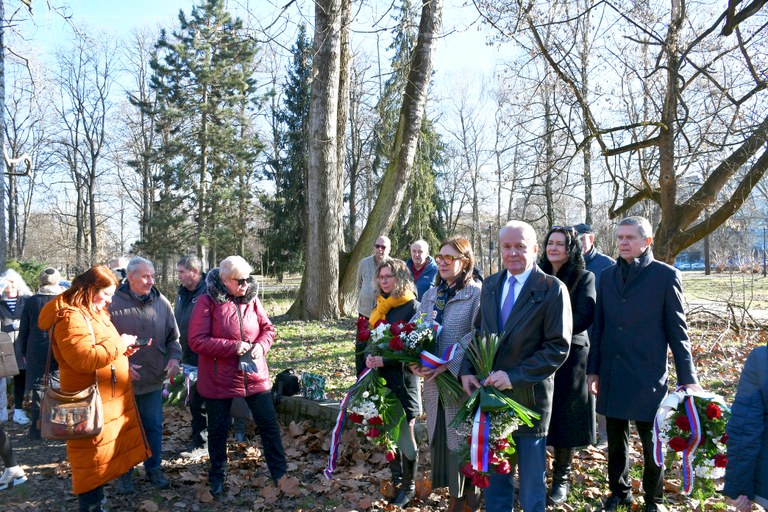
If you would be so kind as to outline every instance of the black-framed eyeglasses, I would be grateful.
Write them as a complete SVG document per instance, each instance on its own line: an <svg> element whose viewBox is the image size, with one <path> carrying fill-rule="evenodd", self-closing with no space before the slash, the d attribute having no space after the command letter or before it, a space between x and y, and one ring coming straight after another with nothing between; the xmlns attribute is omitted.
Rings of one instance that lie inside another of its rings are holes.
<svg viewBox="0 0 768 512"><path fill-rule="evenodd" d="M250 277L238 279L231 279L239 285L237 286L243 286L247 284L251 284L253 282L253 278L249 276Z"/></svg>
<svg viewBox="0 0 768 512"><path fill-rule="evenodd" d="M448 265L453 264L456 260L460 260L466 258L462 255L458 256L448 255L435 255L435 260L438 264L442 264L444 261Z"/></svg>
<svg viewBox="0 0 768 512"><path fill-rule="evenodd" d="M375 244L374 247L377 249L386 250L387 248L387 246L379 244Z"/></svg>

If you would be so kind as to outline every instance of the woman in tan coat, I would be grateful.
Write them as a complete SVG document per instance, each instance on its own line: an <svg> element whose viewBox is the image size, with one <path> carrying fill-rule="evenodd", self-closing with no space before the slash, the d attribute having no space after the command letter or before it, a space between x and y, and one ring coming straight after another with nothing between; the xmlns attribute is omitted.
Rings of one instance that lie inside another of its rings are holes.
<svg viewBox="0 0 768 512"><path fill-rule="evenodd" d="M79 511L101 511L104 498L103 485L128 471L149 456L150 452L136 409L126 353L130 344L135 343L135 336L119 335L111 322L107 309L118 283L112 272L105 266L96 266L75 278L70 288L42 309L39 319L39 327L43 330L53 329L51 346L55 357L59 364L61 389L70 392L82 390L98 379L104 414L104 425L101 433L93 438L67 441L67 453L72 469L73 492L79 496Z"/></svg>
<svg viewBox="0 0 768 512"><path fill-rule="evenodd" d="M464 358L464 349L472 340L475 322L479 313L481 285L472 278L475 262L471 245L467 239L454 237L442 242L436 259L439 273L435 285L424 294L417 317L423 315L440 325L435 354L441 357L453 344L459 344L451 361L433 370L416 366L412 367L413 372L424 379L424 399L431 452L432 470L432 489L448 486L450 498L448 512L463 511L466 506L475 511L479 501L479 496L475 488L461 474L459 466L460 461L456 452L461 444L466 442L450 424L458 411L460 404L447 400L443 403L440 399L434 378L446 371L457 377Z"/></svg>

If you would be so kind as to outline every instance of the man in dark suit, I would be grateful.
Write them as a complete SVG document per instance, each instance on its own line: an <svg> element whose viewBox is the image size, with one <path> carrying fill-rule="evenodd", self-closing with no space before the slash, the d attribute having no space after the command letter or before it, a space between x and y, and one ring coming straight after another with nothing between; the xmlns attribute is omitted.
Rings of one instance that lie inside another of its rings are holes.
<svg viewBox="0 0 768 512"><path fill-rule="evenodd" d="M663 470L654 463L652 431L653 420L659 406L667 392L667 351L672 349L679 383L692 391L703 391L698 383L691 353L684 312L681 275L677 269L654 259L651 249L652 233L649 221L642 217L628 217L620 222L616 233L620 256L616 264L603 271L599 286L587 372L590 391L597 396L597 412L606 416L608 440L608 470L610 495L605 502L603 510L612 511L623 505L630 506L633 502L629 477L629 422L634 419L643 447L645 512L662 511Z"/></svg>
<svg viewBox="0 0 768 512"><path fill-rule="evenodd" d="M484 282L481 298L481 335L498 334L502 340L490 375L483 384L508 391L512 397L541 415L531 428L522 425L514 436L518 457L520 503L524 512L544 512L546 505L546 436L550 417L555 370L567 359L572 332L572 316L569 296L565 285L555 278L544 273L535 265L538 248L535 231L528 223L511 221L500 230L500 244L505 270L491 276ZM490 512L514 510L514 470L508 475L490 474L490 485L485 492L486 510ZM465 362L461 374L463 387L468 394L481 385L469 363Z"/></svg>

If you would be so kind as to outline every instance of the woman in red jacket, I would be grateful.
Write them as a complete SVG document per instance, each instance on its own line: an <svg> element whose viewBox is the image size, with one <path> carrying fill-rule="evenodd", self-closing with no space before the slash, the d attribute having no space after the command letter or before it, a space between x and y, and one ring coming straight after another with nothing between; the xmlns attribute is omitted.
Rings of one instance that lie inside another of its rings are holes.
<svg viewBox="0 0 768 512"><path fill-rule="evenodd" d="M276 483L286 472L286 461L279 427L270 391L271 383L265 357L274 340L275 330L257 296L257 285L250 276L252 268L241 256L230 256L209 272L206 278L207 291L198 298L189 323L189 347L199 355L197 390L205 399L208 419L209 481L211 495L222 494L226 461L226 441L230 424L230 406L233 398L243 396L259 429L266 461L272 478Z"/></svg>

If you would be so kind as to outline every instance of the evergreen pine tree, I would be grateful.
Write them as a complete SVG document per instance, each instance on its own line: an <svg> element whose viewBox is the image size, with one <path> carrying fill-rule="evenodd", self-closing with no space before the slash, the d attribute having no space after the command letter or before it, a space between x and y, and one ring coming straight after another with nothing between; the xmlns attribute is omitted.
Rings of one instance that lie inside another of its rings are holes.
<svg viewBox="0 0 768 512"><path fill-rule="evenodd" d="M153 213L153 223L160 226L172 225L177 232L188 235L186 245L196 247L198 255L211 266L215 266L220 256L242 251L245 232L242 224L249 219L253 211L250 187L256 157L262 145L250 128L250 113L255 105L255 90L253 74L257 49L255 42L246 34L241 20L230 15L223 0L203 0L201 4L193 7L189 16L179 12L179 27L170 34L163 30L156 46L155 56L150 62L153 72L150 83L157 96L157 104L153 112L156 117L158 131L164 134L163 142L156 152L156 158L164 166L162 190L173 208L157 208ZM156 231L157 240L145 242L156 247L166 243L161 230Z"/></svg>
<svg viewBox="0 0 768 512"><path fill-rule="evenodd" d="M266 176L275 182L275 196L262 195L261 201L267 211L269 227L261 236L267 247L269 270L281 279L284 273L300 271L303 267L306 239L307 208L306 204L308 120L310 99L312 62L312 41L307 37L306 27L302 25L292 51L292 61L285 87L283 107L276 115L282 129L278 133L281 158L272 162Z"/></svg>

